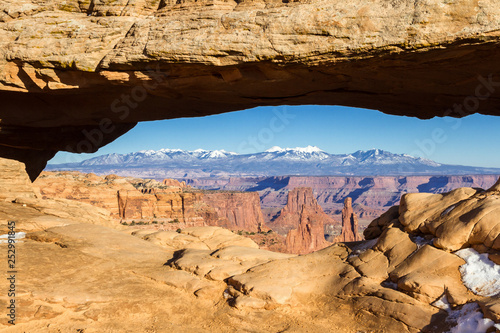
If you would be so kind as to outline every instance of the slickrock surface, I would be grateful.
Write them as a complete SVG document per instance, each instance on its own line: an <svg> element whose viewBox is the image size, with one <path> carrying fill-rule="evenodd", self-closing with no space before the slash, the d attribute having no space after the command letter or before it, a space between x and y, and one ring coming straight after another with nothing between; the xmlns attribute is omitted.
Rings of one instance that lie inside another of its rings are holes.
<svg viewBox="0 0 500 333"><path fill-rule="evenodd" d="M433 244L438 248L450 251L455 251L465 247L473 247L483 252L487 250L500 250L500 222L497 217L500 207L500 181L492 187L486 191L470 188L462 188L443 194L406 194L402 199L398 211L391 209L390 214L374 221L367 230L365 237L369 239L374 237L390 225L398 225L408 232L426 234L434 237Z"/></svg>
<svg viewBox="0 0 500 333"><path fill-rule="evenodd" d="M345 1L331 0L311 1L211 0L174 2L161 0L133 1L96 0L88 1L24 0L14 1L0 1L0 97L2 101L0 140L0 156L14 158L27 163L31 180L40 173L45 163L58 150L91 152L115 139L132 128L139 121L206 115L266 105L322 104L361 107L381 110L388 113L427 118L450 115L461 117L471 113L499 114L498 101L500 95L498 71L500 14L496 0L444 2L440 0L415 1L411 0L394 1L378 0L368 3L362 0ZM480 103L468 104L463 101L472 96L481 99Z"/></svg>
<svg viewBox="0 0 500 333"><path fill-rule="evenodd" d="M487 191L466 188L435 196L406 195L400 206L392 209L375 221L365 234L369 241L334 244L314 253L296 256L260 250L255 242L223 228L215 227L186 228L180 232L145 230L116 230L105 226L87 223L77 214L62 218L38 207L49 200L27 198L1 202L2 212L0 227L6 231L7 218L16 221L16 232L27 232L26 237L17 240L16 327L8 326L6 316L0 317L0 329L5 332L123 332L231 332L240 331L263 332L353 332L366 331L389 332L445 332L457 324L456 312L463 306L477 303L480 314L500 325L499 299L495 289L489 297L470 290L464 285L461 268L467 261L454 253L452 249L471 246L491 259L498 258L500 251L496 245L497 216L495 199L499 192L497 185ZM10 298L1 293L0 308L6 308ZM67 206L59 205L59 214L72 212ZM0 241L0 251L7 252L7 244ZM1 261L0 269L7 271L6 261ZM0 287L6 290L8 286L5 278ZM30 200L36 201L39 206L32 208ZM454 219L446 218L455 212Z"/></svg>
<svg viewBox="0 0 500 333"><path fill-rule="evenodd" d="M332 218L325 214L315 199L311 188L296 188L288 193L288 199L287 204L280 212L278 217L270 225L272 229L282 232L288 230L285 244L287 253L306 254L323 248L331 244L325 240L324 224L334 224L335 222Z"/></svg>
<svg viewBox="0 0 500 333"><path fill-rule="evenodd" d="M364 238L359 234L358 227L358 220L357 216L354 212L352 206L352 199L349 197L344 200L344 207L342 211L342 227L341 234L334 239L334 242L350 242L359 241Z"/></svg>

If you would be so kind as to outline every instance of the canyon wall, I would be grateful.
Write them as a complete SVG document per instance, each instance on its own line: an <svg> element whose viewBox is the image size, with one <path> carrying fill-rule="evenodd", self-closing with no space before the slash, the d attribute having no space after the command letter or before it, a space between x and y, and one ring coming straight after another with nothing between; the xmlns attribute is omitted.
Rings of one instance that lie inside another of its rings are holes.
<svg viewBox="0 0 500 333"><path fill-rule="evenodd" d="M337 177L333 176L317 177L288 176L278 177L232 178L227 180L215 179L186 179L187 184L197 188L247 191L258 191L261 197L261 205L264 211L271 211L267 216L267 220L273 219L276 212L287 204L287 193L295 187L312 187L316 199L326 213L340 221L345 198L351 196L354 211L358 216L360 225L365 225L382 214L390 207L398 204L402 196L406 193L424 192L435 193L444 193L460 187L477 187L485 189L490 187L498 180L498 175L471 175L469 176L403 176Z"/></svg>
<svg viewBox="0 0 500 333"><path fill-rule="evenodd" d="M215 214L210 214L206 220L208 225L219 226L233 230L243 230L251 232L262 232L267 230L260 205L260 199L258 193L254 192L242 193L228 193L222 192L220 193L204 193L201 200L206 204L213 208Z"/></svg>
<svg viewBox="0 0 500 333"><path fill-rule="evenodd" d="M250 232L257 232L265 230L258 194L249 192L237 193L192 190L183 183L173 180L158 181L133 178L124 178L113 175L102 177L92 174L84 174L77 172L44 172L33 184L35 190L41 198L60 198L81 201L106 209L111 213L111 217L119 221L128 223L145 222L162 223L164 228L173 229L206 225L221 226L233 230L242 230Z"/></svg>
<svg viewBox="0 0 500 333"><path fill-rule="evenodd" d="M203 220L198 214L195 208L195 204L201 199L201 194L197 193L184 193L178 192L176 193L162 192L162 190L148 190L148 194L137 190L119 190L116 195L118 203L119 215L120 220L125 221L136 220L143 221L141 220L152 221L150 220L163 221L167 220L170 222L183 223L190 226L200 226L205 225Z"/></svg>

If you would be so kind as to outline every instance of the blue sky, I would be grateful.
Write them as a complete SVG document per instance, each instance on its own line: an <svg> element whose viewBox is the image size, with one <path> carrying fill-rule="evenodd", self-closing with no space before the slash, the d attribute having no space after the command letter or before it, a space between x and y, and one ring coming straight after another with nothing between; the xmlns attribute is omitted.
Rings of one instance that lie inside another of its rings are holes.
<svg viewBox="0 0 500 333"><path fill-rule="evenodd" d="M500 167L500 149L497 144L500 140L500 117L473 115L462 119L444 118L436 118L429 120L420 120L415 118L387 115L377 111L336 106L280 106L278 107L264 107L212 116L196 118L186 118L140 123L132 130L115 141L102 148L95 154L73 154L60 152L48 163L63 163L76 162L95 156L111 153L126 153L149 149L176 148L187 150L202 148L211 150L222 149L239 153L252 153L265 150L273 146L288 147L304 147L308 145L316 146L330 153L347 153L374 148L428 158L441 163L491 167Z"/></svg>

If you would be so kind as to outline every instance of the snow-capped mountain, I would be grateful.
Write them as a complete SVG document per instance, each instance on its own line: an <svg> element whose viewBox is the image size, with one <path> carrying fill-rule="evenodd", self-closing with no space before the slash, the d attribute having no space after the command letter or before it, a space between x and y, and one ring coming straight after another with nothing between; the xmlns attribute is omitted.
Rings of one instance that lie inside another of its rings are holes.
<svg viewBox="0 0 500 333"><path fill-rule="evenodd" d="M441 164L430 160L403 154L396 154L378 149L371 149L367 151L359 151L349 154L330 154L314 146L290 148L283 148L275 146L263 152L251 154L239 154L222 150L209 150L199 149L192 151L176 149L145 150L127 154L109 154L89 159L80 163L49 165L46 170L76 170L84 172L109 173L147 177L170 177L174 178L260 176L299 175L307 176L342 175L451 175L474 174L500 174L500 169L449 165Z"/></svg>
<svg viewBox="0 0 500 333"><path fill-rule="evenodd" d="M282 148L275 146L262 153L260 153L268 159L296 160L307 161L318 160L322 160L327 159L330 155L319 148L314 146L301 147L291 148Z"/></svg>
<svg viewBox="0 0 500 333"><path fill-rule="evenodd" d="M348 156L351 156L355 159L361 164L381 164L379 165L387 164L410 163L420 163L424 165L438 167L442 165L429 159L417 158L407 154L395 154L385 151L378 149L372 149L367 151L362 151L360 150Z"/></svg>
<svg viewBox="0 0 500 333"><path fill-rule="evenodd" d="M199 149L192 151L186 151L178 149L162 149L157 151L151 150L145 150L127 154L111 154L100 156L86 160L80 163L81 166L91 166L114 165L118 165L122 164L127 165L145 165L156 164L164 162L177 162L181 161L186 162L190 162L198 160L205 160L222 159L237 155L239 154L232 152L228 152L224 150L207 150Z"/></svg>

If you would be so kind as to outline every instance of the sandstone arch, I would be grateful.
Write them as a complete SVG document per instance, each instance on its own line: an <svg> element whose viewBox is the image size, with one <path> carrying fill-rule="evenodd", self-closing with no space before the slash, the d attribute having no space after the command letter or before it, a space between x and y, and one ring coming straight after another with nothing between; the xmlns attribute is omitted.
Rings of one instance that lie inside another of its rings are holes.
<svg viewBox="0 0 500 333"><path fill-rule="evenodd" d="M471 113L498 115L500 94L500 10L496 1L459 0L448 3L436 0L374 0L368 4L363 0L236 1L230 0L182 1L144 0L135 2L103 0L36 1L24 0L14 2L0 0L0 156L24 161L31 178L35 178L56 151L91 152L122 135L140 121L198 116L238 110L264 105L301 104L342 105L375 109L387 113L425 118L447 115L461 117Z"/></svg>

